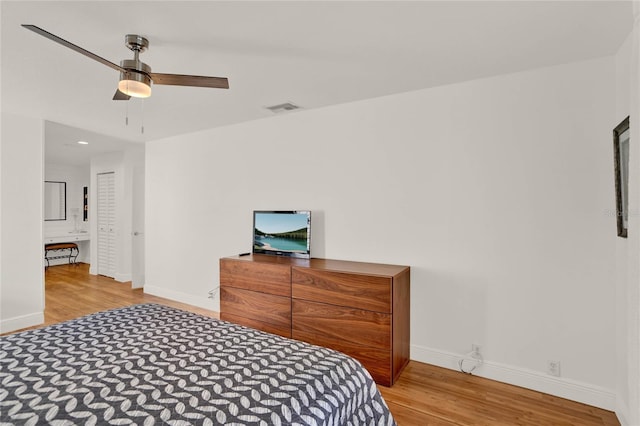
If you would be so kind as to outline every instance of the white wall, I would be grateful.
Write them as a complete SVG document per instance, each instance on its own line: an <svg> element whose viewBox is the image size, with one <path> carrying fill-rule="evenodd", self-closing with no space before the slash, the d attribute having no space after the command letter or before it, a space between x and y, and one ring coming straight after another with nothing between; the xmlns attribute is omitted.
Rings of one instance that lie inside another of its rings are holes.
<svg viewBox="0 0 640 426"><path fill-rule="evenodd" d="M630 116L630 138L629 209L628 238L616 240L616 313L617 333L616 337L617 353L616 413L622 425L640 425L640 231L640 187L638 183L640 179L640 128L637 124L640 111L640 2L633 2L634 29L616 55L616 115L613 127L628 115Z"/></svg>
<svg viewBox="0 0 640 426"><path fill-rule="evenodd" d="M312 256L410 265L412 269L412 359L455 368L458 356L469 351L472 343L481 344L486 363L479 374L612 409L615 404L615 293L611 279L615 274L615 217L608 213L614 207L611 135L615 97L615 59L602 59L469 82L271 118L147 143L146 157L146 291L217 310L219 303L206 300L206 292L218 284L218 258L250 250L252 209L312 209ZM545 374L548 359L562 362L562 378L556 379Z"/></svg>
<svg viewBox="0 0 640 426"><path fill-rule="evenodd" d="M0 153L0 195L2 215L0 219L0 333L7 332L39 324L44 322L43 234L42 225L43 193L43 121L3 112L1 117L2 121Z"/></svg>
<svg viewBox="0 0 640 426"><path fill-rule="evenodd" d="M144 194L145 158L145 148L143 144L130 146L126 153L125 161L127 172L131 182L131 186L129 187L130 213L129 234L131 238L130 245L130 264L132 288L142 288L145 282L144 257L144 242L145 234L144 230L145 198Z"/></svg>
<svg viewBox="0 0 640 426"><path fill-rule="evenodd" d="M637 267L630 255L634 243L629 244L638 234L630 230L628 238L616 238L616 356L616 376L617 380L616 389L617 398L616 403L616 411L623 424L629 424L629 393L629 352L628 335L629 329L627 316L629 311L628 307L629 291L628 286L633 279L629 279L629 271ZM631 33L619 50L615 58L616 62L616 104L614 121L611 125L612 129L626 117L629 116L630 108L631 67L633 41ZM636 147L640 147L640 142L636 146L636 141L632 141L633 145L632 152ZM632 188L636 186L631 179L630 183ZM633 188L630 192L631 197L634 198ZM613 138L611 143L613 147Z"/></svg>
<svg viewBox="0 0 640 426"><path fill-rule="evenodd" d="M139 167L144 170L144 165L145 161L143 144L133 144L124 151L124 161L123 165L124 177L124 189L123 200L124 204L122 209L123 219L122 223L123 229L123 233L122 248L119 254L121 257L122 270L126 272L126 276L122 275L122 281L132 281L134 255L133 248L133 227L134 209L139 208L144 209L144 201L134 203L133 196L135 182L133 181L140 176L135 174L135 169ZM144 256L144 252L135 254Z"/></svg>

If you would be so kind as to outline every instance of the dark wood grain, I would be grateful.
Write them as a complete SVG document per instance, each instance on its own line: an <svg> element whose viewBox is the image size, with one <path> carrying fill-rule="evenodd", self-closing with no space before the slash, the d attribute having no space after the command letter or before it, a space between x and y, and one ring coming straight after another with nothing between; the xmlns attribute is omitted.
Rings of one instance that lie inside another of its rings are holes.
<svg viewBox="0 0 640 426"><path fill-rule="evenodd" d="M379 312L391 313L392 309L391 298L391 278L387 276L373 276L358 274L329 271L321 269L294 267L292 271L292 297L297 298Z"/></svg>
<svg viewBox="0 0 640 426"><path fill-rule="evenodd" d="M292 306L292 329L296 332L304 332L317 337L318 339L322 338L347 341L354 344L373 347L387 351L391 351L391 315L387 314L303 300L294 299Z"/></svg>
<svg viewBox="0 0 640 426"><path fill-rule="evenodd" d="M320 335L311 330L295 329L292 332L292 338L311 343L315 345L327 347L347 354L358 360L370 373L377 384L390 387L391 383L390 370L391 360L390 351L370 346L362 345L342 339L335 339L324 335Z"/></svg>
<svg viewBox="0 0 640 426"><path fill-rule="evenodd" d="M409 267L407 266L376 263L358 262L332 259L312 258L306 266L312 268L330 271L330 270L348 273L359 274L371 276L380 276L385 277L397 275Z"/></svg>
<svg viewBox="0 0 640 426"><path fill-rule="evenodd" d="M392 341L393 347L392 382L395 382L409 361L410 357L410 270L407 268L393 278L393 308Z"/></svg>
<svg viewBox="0 0 640 426"><path fill-rule="evenodd" d="M371 374L377 383L389 386L393 383L391 349L391 315L387 314L338 306L315 302L294 299L292 307L292 338L331 348L345 353L355 358L363 364Z"/></svg>
<svg viewBox="0 0 640 426"><path fill-rule="evenodd" d="M247 318L240 316L227 313L220 313L220 319L230 322L270 333L279 335L284 337L291 338L291 329L289 325L285 326L272 324L253 318Z"/></svg>
<svg viewBox="0 0 640 426"><path fill-rule="evenodd" d="M221 304L221 317L267 331L265 324L285 328L284 321L274 321L268 317L284 307L272 307L266 293L278 294L283 297L287 296L282 290L286 279L290 279L291 323L291 335L296 338L342 351L356 358L368 368L378 383L392 385L409 360L410 342L410 268L405 266L324 259L300 259L261 255L227 257L220 260ZM228 298L231 290L234 299ZM283 320L281 311L277 317Z"/></svg>
<svg viewBox="0 0 640 426"><path fill-rule="evenodd" d="M291 328L291 303L290 298L230 287L221 287L220 292L220 302L221 314L223 318L228 314L239 316L249 319L253 319L280 327Z"/></svg>
<svg viewBox="0 0 640 426"><path fill-rule="evenodd" d="M220 260L220 283L222 288L227 287L241 288L270 294L283 296L287 297L291 297L291 269L289 265L285 265L272 263L247 261L238 259L224 258Z"/></svg>
<svg viewBox="0 0 640 426"><path fill-rule="evenodd" d="M231 256L225 257L225 259L235 260L243 262L258 262L262 264L276 264L290 266L309 266L311 260L307 259L290 257L273 255L263 254L248 254L250 255L239 256L241 255Z"/></svg>

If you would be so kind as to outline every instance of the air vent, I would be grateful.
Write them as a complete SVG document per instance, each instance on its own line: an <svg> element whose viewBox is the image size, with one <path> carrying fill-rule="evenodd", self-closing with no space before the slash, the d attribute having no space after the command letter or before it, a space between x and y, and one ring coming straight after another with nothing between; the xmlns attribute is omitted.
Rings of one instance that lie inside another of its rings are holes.
<svg viewBox="0 0 640 426"><path fill-rule="evenodd" d="M269 110L276 114L286 112L292 111L300 108L300 107L292 103L288 102L286 103L265 107Z"/></svg>

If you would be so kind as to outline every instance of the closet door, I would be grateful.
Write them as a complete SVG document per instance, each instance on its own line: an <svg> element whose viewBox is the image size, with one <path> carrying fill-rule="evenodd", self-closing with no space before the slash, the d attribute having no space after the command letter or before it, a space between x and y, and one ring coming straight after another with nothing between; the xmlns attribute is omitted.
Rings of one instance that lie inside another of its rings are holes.
<svg viewBox="0 0 640 426"><path fill-rule="evenodd" d="M97 226L98 230L97 241L97 259L98 265L97 270L98 274L114 278L115 274L116 244L115 237L116 202L115 201L115 173L111 172L109 173L101 173L97 175Z"/></svg>

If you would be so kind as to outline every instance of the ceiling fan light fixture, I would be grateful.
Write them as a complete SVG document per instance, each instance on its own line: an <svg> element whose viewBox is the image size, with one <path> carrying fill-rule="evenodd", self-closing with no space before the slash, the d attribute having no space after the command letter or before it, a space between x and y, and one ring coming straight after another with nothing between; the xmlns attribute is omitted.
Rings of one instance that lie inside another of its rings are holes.
<svg viewBox="0 0 640 426"><path fill-rule="evenodd" d="M229 87L228 79L223 77L216 77L178 74L152 73L151 67L139 60L139 55L149 47L149 40L139 35L129 34L125 36L125 44L134 54L134 58L122 60L119 65L105 59L81 47L59 37L35 25L23 24L24 28L75 51L89 58L120 72L120 77L118 85L118 89L112 99L116 101L128 100L132 97L145 98L151 96L151 86L152 82L159 85L202 87L228 89Z"/></svg>
<svg viewBox="0 0 640 426"><path fill-rule="evenodd" d="M131 97L146 98L151 95L151 81L150 77L142 73L134 72L122 73L118 85L118 90L123 93Z"/></svg>

